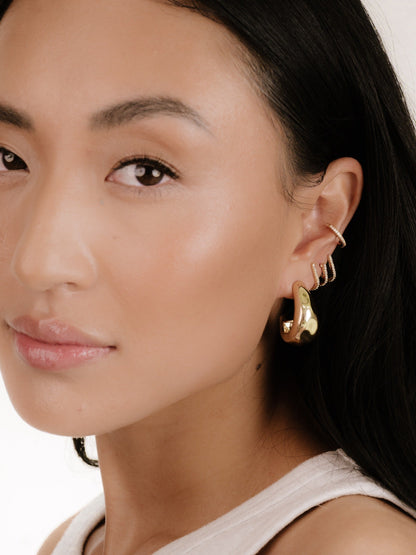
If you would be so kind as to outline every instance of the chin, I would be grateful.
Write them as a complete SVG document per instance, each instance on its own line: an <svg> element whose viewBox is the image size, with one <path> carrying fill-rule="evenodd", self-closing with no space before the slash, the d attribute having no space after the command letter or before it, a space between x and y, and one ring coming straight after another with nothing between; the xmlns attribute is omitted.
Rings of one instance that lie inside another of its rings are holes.
<svg viewBox="0 0 416 555"><path fill-rule="evenodd" d="M71 437L81 437L96 434L92 426L80 421L75 418L72 419L63 413L41 411L35 410L33 406L26 406L22 407L14 405L16 411L19 415L27 424L36 429L50 434Z"/></svg>

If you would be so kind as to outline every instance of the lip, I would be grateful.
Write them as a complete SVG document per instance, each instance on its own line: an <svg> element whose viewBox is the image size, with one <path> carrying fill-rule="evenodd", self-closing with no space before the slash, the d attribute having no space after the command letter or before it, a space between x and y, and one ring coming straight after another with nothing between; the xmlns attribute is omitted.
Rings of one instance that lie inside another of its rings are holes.
<svg viewBox="0 0 416 555"><path fill-rule="evenodd" d="M86 333L81 330L62 321L56 318L51 318L42 320L38 320L30 316L26 315L15 319L9 324L14 330L41 342L56 345L76 345L90 347L112 347L107 343L102 341L92 335Z"/></svg>
<svg viewBox="0 0 416 555"><path fill-rule="evenodd" d="M31 366L45 370L61 370L79 365L85 362L104 357L115 349L115 346L111 346L88 334L55 318L44 320L37 320L29 316L24 316L13 320L10 326L14 332L15 347L20 358Z"/></svg>

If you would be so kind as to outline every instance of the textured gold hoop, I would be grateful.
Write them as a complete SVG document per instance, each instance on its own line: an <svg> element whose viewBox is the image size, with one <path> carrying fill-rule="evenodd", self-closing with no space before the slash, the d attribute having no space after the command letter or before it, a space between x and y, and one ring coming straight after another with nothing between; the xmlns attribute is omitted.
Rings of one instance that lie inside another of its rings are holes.
<svg viewBox="0 0 416 555"><path fill-rule="evenodd" d="M327 227L335 234L339 241L338 245L342 248L346 247L346 242L343 236L338 230L336 227L331 224L327 224Z"/></svg>
<svg viewBox="0 0 416 555"><path fill-rule="evenodd" d="M329 254L328 259L329 268L331 272L331 277L327 280L330 282L331 282L335 281L336 277L336 270L335 265L333 259L331 255L330 256Z"/></svg>
<svg viewBox="0 0 416 555"><path fill-rule="evenodd" d="M302 281L298 281L293 284L294 315L292 320L285 320L281 315L280 322L280 330L282 339L287 343L300 344L310 342L318 329L318 320L312 308L309 293Z"/></svg>
<svg viewBox="0 0 416 555"><path fill-rule="evenodd" d="M320 263L319 265L321 272L319 275L316 263L311 263L311 268L314 280L314 284L309 291L314 291L321 287L326 285L331 282L335 281L337 275L334 262L332 256L328 254L328 258L326 263ZM346 247L346 242L344 238L337 228L331 224L327 224L327 227L334 233L338 240L338 245L342 248ZM329 275L329 270L330 270L331 275ZM328 264L330 266L328 271Z"/></svg>
<svg viewBox="0 0 416 555"><path fill-rule="evenodd" d="M327 284L329 280L328 269L326 263L324 264L319 264L319 265L322 271L322 274L323 280L320 284L321 287L327 285Z"/></svg>
<svg viewBox="0 0 416 555"><path fill-rule="evenodd" d="M315 263L312 263L311 266L312 272L314 279L314 285L310 290L312 291L317 290L320 286L320 277Z"/></svg>

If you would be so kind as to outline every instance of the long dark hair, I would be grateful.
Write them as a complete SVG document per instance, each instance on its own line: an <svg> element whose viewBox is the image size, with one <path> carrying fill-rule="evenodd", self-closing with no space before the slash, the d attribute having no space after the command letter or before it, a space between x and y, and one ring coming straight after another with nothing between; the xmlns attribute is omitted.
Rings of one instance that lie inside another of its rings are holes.
<svg viewBox="0 0 416 555"><path fill-rule="evenodd" d="M416 136L400 86L379 38L360 0L168 0L172 5L193 10L225 26L245 45L243 60L255 77L259 90L285 129L295 174L300 177L314 176L325 171L330 162L344 156L356 158L363 167L365 184L361 203L345 234L349 246L336 257L338 276L336 283L313 294L314 305L320 320L320 333L307 347L295 348L285 344L277 336L275 362L270 366L269 397L277 399L279 386L273 376L285 375L294 381L318 433L330 445L341 448L358 463L364 472L416 510ZM93 462L86 456L83 442L78 438L74 442L81 457L89 463ZM12 2L0 2L0 17Z"/></svg>

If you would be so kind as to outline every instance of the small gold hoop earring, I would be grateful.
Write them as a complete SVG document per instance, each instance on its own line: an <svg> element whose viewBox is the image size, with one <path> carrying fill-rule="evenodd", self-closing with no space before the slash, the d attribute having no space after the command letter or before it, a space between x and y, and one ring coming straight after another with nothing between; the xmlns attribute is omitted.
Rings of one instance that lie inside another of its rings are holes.
<svg viewBox="0 0 416 555"><path fill-rule="evenodd" d="M312 263L311 266L312 272L314 279L314 285L310 290L312 291L317 290L320 286L321 285L320 281L320 277L315 263Z"/></svg>
<svg viewBox="0 0 416 555"><path fill-rule="evenodd" d="M342 248L346 247L346 242L343 236L338 230L336 227L331 224L327 224L327 227L335 234L339 241L338 245Z"/></svg>
<svg viewBox="0 0 416 555"><path fill-rule="evenodd" d="M302 281L296 281L292 286L294 305L294 315L292 320L285 320L281 315L280 322L280 330L282 339L287 343L298 344L308 343L312 340L318 329L318 319L312 308L309 293Z"/></svg>
<svg viewBox="0 0 416 555"><path fill-rule="evenodd" d="M319 264L319 265L322 271L322 274L323 280L320 284L321 287L327 285L327 284L329 280L328 269L326 263L324 264Z"/></svg>
<svg viewBox="0 0 416 555"><path fill-rule="evenodd" d="M331 277L327 280L330 282L331 282L335 281L336 277L336 270L335 265L333 259L331 255L330 256L329 254L328 259L329 268L331 272Z"/></svg>

